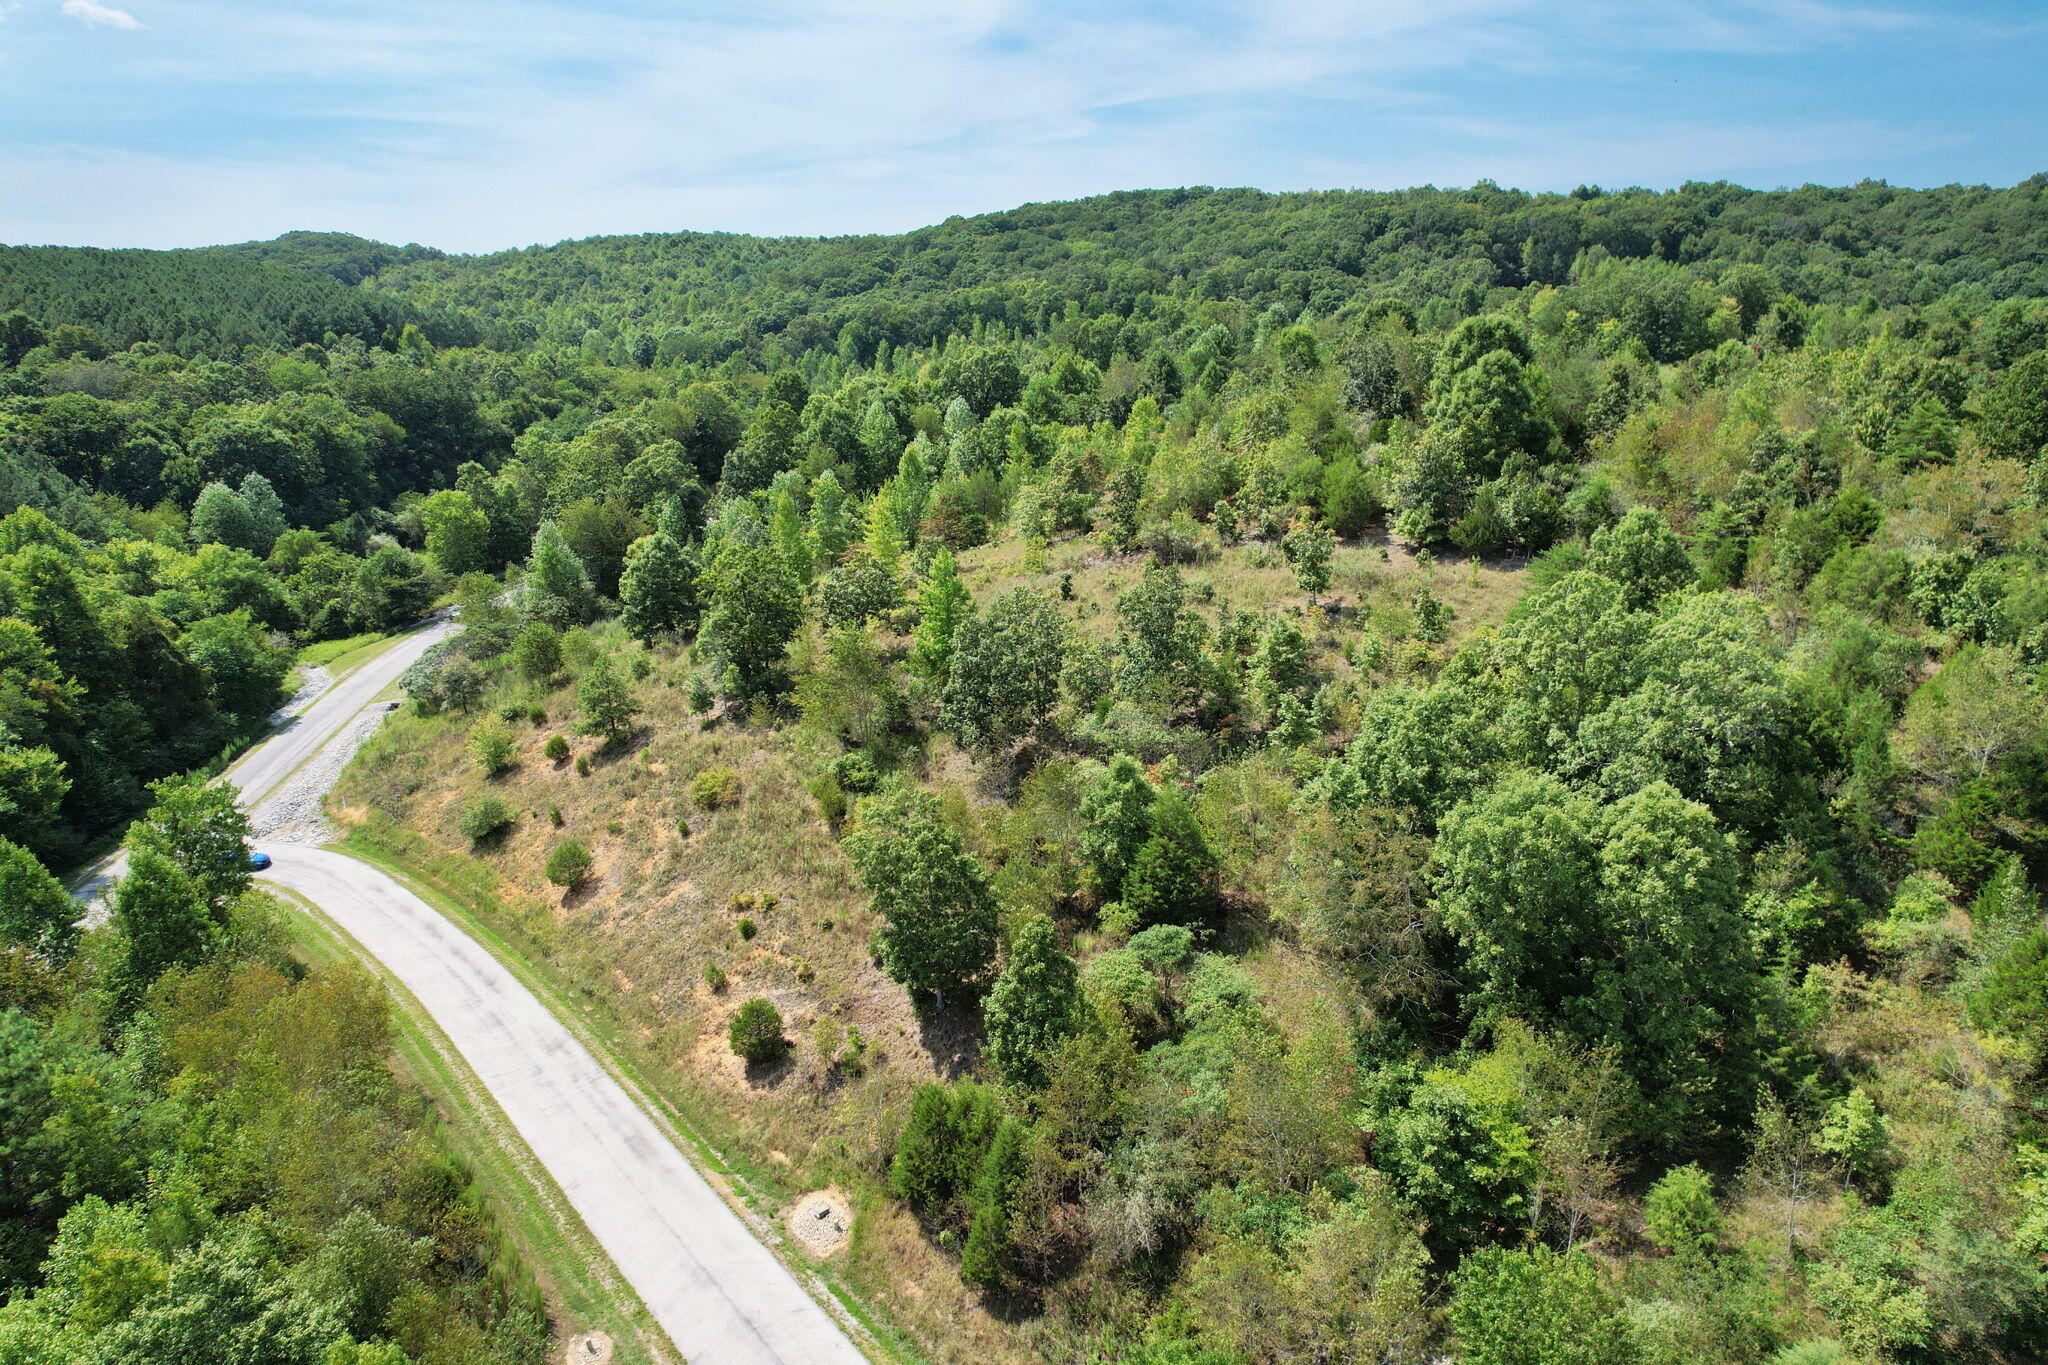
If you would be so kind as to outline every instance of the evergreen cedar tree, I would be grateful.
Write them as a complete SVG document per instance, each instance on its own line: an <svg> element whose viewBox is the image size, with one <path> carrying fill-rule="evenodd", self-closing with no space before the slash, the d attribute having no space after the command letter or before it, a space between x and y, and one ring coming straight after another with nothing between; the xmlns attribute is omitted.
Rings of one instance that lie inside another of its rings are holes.
<svg viewBox="0 0 2048 1365"><path fill-rule="evenodd" d="M381 1066L387 1026L361 982L274 972L231 798L185 779L265 723L303 646L407 627L452 595L468 627L403 681L425 728L472 734L492 768L542 691L574 686L576 724L627 745L668 686L713 724L801 730L804 774L873 903L876 955L917 1004L981 1034L986 1071L914 1094L891 1155L889 1185L978 1292L1067 1351L1164 1362L2028 1359L2041 1355L2048 1162L2025 1137L2048 1007L2040 902L2048 763L2041 500L2048 485L2048 181L2009 188L1446 192L1304 195L1172 190L1026 208L888 238L613 238L469 259L322 233L178 254L0 247L0 691L0 1357L150 1360L228 1346L252 1358L529 1360L547 1334L515 1267L480 1268L475 1206ZM51 875L128 828L132 868L105 929L78 931ZM226 1141L276 1178L255 1194L175 1156ZM547 875L572 886L592 869L568 796ZM1248 925L1295 953L1292 994L1242 950ZM511 816L473 789L448 819L486 839ZM980 798L954 795L941 734L965 749Z"/></svg>

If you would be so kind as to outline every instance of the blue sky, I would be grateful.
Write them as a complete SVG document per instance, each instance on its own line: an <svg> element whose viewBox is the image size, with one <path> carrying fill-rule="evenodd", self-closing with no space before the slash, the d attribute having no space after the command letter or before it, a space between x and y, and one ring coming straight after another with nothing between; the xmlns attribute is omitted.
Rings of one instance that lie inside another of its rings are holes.
<svg viewBox="0 0 2048 1365"><path fill-rule="evenodd" d="M1480 177L1535 190L1725 179L1758 186L1882 178L1897 184L2012 183L2048 166L2048 8L2038 3L1832 3L1827 0L1299 0L1282 3L1006 3L1001 0L828 0L769 4L524 0L0 0L0 241L174 247L270 236L292 228L332 229L471 252L599 233L691 229L807 234L904 229L962 214L1135 187L1205 184L1277 189L1469 184Z"/></svg>

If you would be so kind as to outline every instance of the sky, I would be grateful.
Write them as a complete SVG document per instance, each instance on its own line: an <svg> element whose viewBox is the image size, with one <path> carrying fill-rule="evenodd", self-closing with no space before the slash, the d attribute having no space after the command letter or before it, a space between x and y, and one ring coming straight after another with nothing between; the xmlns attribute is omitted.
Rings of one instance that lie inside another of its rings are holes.
<svg viewBox="0 0 2048 1365"><path fill-rule="evenodd" d="M476 252L605 233L706 229L804 235L904 230L959 215L1137 187L1250 185L1273 190L1499 184L1539 191L1725 179L1748 185L2013 183L2048 168L2048 4L1802 0L1179 0L1175 3L843 0L742 4L594 0L0 0L0 242L166 247L255 239L305 227Z"/></svg>

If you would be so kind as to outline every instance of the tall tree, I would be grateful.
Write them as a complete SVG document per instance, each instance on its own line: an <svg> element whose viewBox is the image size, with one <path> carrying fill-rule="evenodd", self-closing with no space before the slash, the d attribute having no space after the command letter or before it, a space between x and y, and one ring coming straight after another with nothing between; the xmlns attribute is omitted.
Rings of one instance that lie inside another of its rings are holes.
<svg viewBox="0 0 2048 1365"><path fill-rule="evenodd" d="M1052 598L1029 588L1014 588L995 599L986 612L962 623L955 634L952 668L942 702L941 720L968 747L989 755L1000 754L1051 720L1065 658L1066 630Z"/></svg>
<svg viewBox="0 0 2048 1365"><path fill-rule="evenodd" d="M642 641L684 634L695 627L698 617L698 567L687 549L666 532L660 531L636 541L628 553L620 583L621 619L627 630Z"/></svg>
<svg viewBox="0 0 2048 1365"><path fill-rule="evenodd" d="M904 787L863 802L845 846L873 897L873 907L886 923L876 940L885 970L909 991L931 992L943 1007L945 991L971 989L983 980L997 947L996 905L983 867L942 817L937 799L923 789Z"/></svg>
<svg viewBox="0 0 2048 1365"><path fill-rule="evenodd" d="M1061 949L1056 928L1047 916L1035 913L1022 919L1013 931L1007 958L983 1006L983 1016L990 1058L1006 1080L1020 1086L1037 1086L1044 1082L1043 1060L1051 1047L1073 1030L1079 1005L1078 970L1074 959Z"/></svg>

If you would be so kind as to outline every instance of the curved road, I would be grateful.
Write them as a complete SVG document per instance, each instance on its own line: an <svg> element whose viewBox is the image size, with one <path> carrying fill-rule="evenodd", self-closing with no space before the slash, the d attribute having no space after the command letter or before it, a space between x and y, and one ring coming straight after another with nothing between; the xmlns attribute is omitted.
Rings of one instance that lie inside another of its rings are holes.
<svg viewBox="0 0 2048 1365"><path fill-rule="evenodd" d="M421 899L376 868L337 851L284 844L259 844L275 860L266 877L315 904L408 987L471 1066L676 1347L695 1365L863 1365L866 1359L835 1320L762 1243L601 1064L504 965ZM456 628L446 621L429 624L359 667L280 731L233 766L225 777L256 805L368 705L432 644Z"/></svg>

